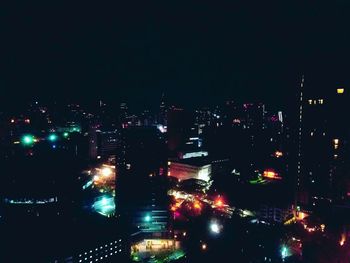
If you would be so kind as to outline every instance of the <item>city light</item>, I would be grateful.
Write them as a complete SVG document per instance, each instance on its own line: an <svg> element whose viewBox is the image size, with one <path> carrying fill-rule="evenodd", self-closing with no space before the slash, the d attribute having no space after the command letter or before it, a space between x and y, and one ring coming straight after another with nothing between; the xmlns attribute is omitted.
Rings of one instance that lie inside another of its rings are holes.
<svg viewBox="0 0 350 263"><path fill-rule="evenodd" d="M103 197L101 201L101 204L104 206L108 204L108 199L105 197Z"/></svg>
<svg viewBox="0 0 350 263"><path fill-rule="evenodd" d="M146 222L150 222L151 220L151 216L150 215L146 215L144 218L145 223Z"/></svg>
<svg viewBox="0 0 350 263"><path fill-rule="evenodd" d="M65 138L69 137L69 133L68 132L64 132L63 135L64 139Z"/></svg>
<svg viewBox="0 0 350 263"><path fill-rule="evenodd" d="M34 144L35 140L36 141L34 136L32 135L24 135L21 139L21 143L26 146L30 146L30 145Z"/></svg>
<svg viewBox="0 0 350 263"><path fill-rule="evenodd" d="M289 255L289 251L287 247L286 246L282 246L281 251L281 255L282 259L284 259Z"/></svg>
<svg viewBox="0 0 350 263"><path fill-rule="evenodd" d="M219 197L215 200L214 205L218 207L222 207L224 204L223 199L220 197Z"/></svg>
<svg viewBox="0 0 350 263"><path fill-rule="evenodd" d="M278 158L282 157L283 156L283 152L279 151L276 151L275 153L275 157Z"/></svg>
<svg viewBox="0 0 350 263"><path fill-rule="evenodd" d="M58 138L58 136L57 135L53 133L54 134L50 134L48 137L48 141L49 140L52 142L56 141Z"/></svg>
<svg viewBox="0 0 350 263"><path fill-rule="evenodd" d="M202 210L200 209L202 208L200 203L197 201L195 201L193 205L194 208L198 210Z"/></svg>
<svg viewBox="0 0 350 263"><path fill-rule="evenodd" d="M344 245L346 241L346 235L343 233L341 236L341 238L339 242L340 247L341 246L345 246Z"/></svg>
<svg viewBox="0 0 350 263"><path fill-rule="evenodd" d="M265 170L263 173L263 177L271 179L283 179L277 175L279 174L272 170Z"/></svg>
<svg viewBox="0 0 350 263"><path fill-rule="evenodd" d="M203 250L206 250L207 248L207 246L204 242L201 246L202 251Z"/></svg>
<svg viewBox="0 0 350 263"><path fill-rule="evenodd" d="M101 171L101 173L104 177L108 177L113 173L112 169L108 167L104 167Z"/></svg>
<svg viewBox="0 0 350 263"><path fill-rule="evenodd" d="M337 94L343 94L344 92L344 88L338 88L337 90Z"/></svg>
<svg viewBox="0 0 350 263"><path fill-rule="evenodd" d="M210 224L210 228L211 232L215 234L219 234L221 231L221 226L216 222L211 222Z"/></svg>

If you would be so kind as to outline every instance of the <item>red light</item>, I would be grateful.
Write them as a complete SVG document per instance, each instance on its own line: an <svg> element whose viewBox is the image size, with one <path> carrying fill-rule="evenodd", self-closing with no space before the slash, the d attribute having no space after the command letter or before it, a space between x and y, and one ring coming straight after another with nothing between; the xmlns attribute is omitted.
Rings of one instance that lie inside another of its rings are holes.
<svg viewBox="0 0 350 263"><path fill-rule="evenodd" d="M195 202L193 206L194 208L200 210L202 208L199 202Z"/></svg>
<svg viewBox="0 0 350 263"><path fill-rule="evenodd" d="M221 197L218 197L215 201L215 203L214 201L215 206L222 207L224 204L224 202Z"/></svg>

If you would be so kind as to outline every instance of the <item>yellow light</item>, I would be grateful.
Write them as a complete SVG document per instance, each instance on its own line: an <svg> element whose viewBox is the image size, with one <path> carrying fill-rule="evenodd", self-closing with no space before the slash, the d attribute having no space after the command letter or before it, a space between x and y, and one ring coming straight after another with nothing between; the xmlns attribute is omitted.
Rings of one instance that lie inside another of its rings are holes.
<svg viewBox="0 0 350 263"><path fill-rule="evenodd" d="M346 235L344 234L341 235L341 240L339 242L340 246L343 246L345 243L346 239Z"/></svg>
<svg viewBox="0 0 350 263"><path fill-rule="evenodd" d="M344 92L344 88L338 88L337 90L337 94L343 94Z"/></svg>
<svg viewBox="0 0 350 263"><path fill-rule="evenodd" d="M108 167L106 167L101 170L101 174L106 177L110 176L112 173L112 169Z"/></svg>
<svg viewBox="0 0 350 263"><path fill-rule="evenodd" d="M283 156L283 153L280 151L276 151L275 153L275 157L277 157L278 158Z"/></svg>
<svg viewBox="0 0 350 263"><path fill-rule="evenodd" d="M195 202L194 204L194 208L197 209L201 209L201 206L199 202Z"/></svg>

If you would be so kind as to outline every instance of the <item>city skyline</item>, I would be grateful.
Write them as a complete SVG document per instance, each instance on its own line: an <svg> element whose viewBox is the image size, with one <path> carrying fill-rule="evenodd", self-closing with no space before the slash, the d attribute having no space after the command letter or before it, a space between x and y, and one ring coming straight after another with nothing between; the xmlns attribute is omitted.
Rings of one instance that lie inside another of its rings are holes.
<svg viewBox="0 0 350 263"><path fill-rule="evenodd" d="M101 263L193 263L197 262L280 263L348 263L350 256L350 127L347 116L350 109L350 76L348 72L350 57L350 3L344 0L335 0L330 4L296 1L285 3L193 2L126 2L113 4L48 2L42 3L8 4L0 9L1 36L0 51L0 198L0 261L15 263L32 262Z"/></svg>
<svg viewBox="0 0 350 263"><path fill-rule="evenodd" d="M6 104L20 97L31 99L34 94L44 99L67 98L78 99L111 98L132 101L138 96L138 103L155 104L154 98L164 91L175 103L192 104L207 104L227 98L236 98L242 100L261 100L283 106L297 87L300 76L304 73L311 85L321 89L350 85L346 74L347 62L350 55L347 48L350 42L347 32L346 11L349 5L343 1L336 1L331 6L296 3L285 6L281 5L269 6L260 5L254 8L244 4L224 3L216 5L206 2L199 6L189 3L186 10L174 4L139 3L140 10L127 4L113 5L108 9L87 4L79 10L80 6L73 4L68 8L62 3L39 5L8 6L2 19L5 27L2 45L3 51L1 85L8 95L2 102ZM184 99L185 95L191 97L191 103Z"/></svg>

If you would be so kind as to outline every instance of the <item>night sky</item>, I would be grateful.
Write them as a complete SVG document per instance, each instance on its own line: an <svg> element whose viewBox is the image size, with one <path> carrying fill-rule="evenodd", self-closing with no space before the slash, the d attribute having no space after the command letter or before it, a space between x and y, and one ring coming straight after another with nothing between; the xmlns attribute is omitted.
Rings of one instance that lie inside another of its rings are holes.
<svg viewBox="0 0 350 263"><path fill-rule="evenodd" d="M177 1L124 1L130 4L108 6L99 2L74 4L52 1L39 5L30 4L4 7L0 9L1 29L1 62L0 82L2 94L1 102L12 103L21 98L28 99L35 98L49 100L68 98L76 100L93 100L97 98L119 101L126 100L135 107L160 103L161 92L165 92L170 102L191 106L217 102L229 98L249 101L260 100L273 103L278 106L283 105L294 95L300 76L304 73L309 84L322 88L349 85L350 39L350 5L345 1L331 1L331 5L320 4L320 1L287 1L294 4L272 5L265 5L252 2L243 5L233 2L202 1L181 3Z"/></svg>

